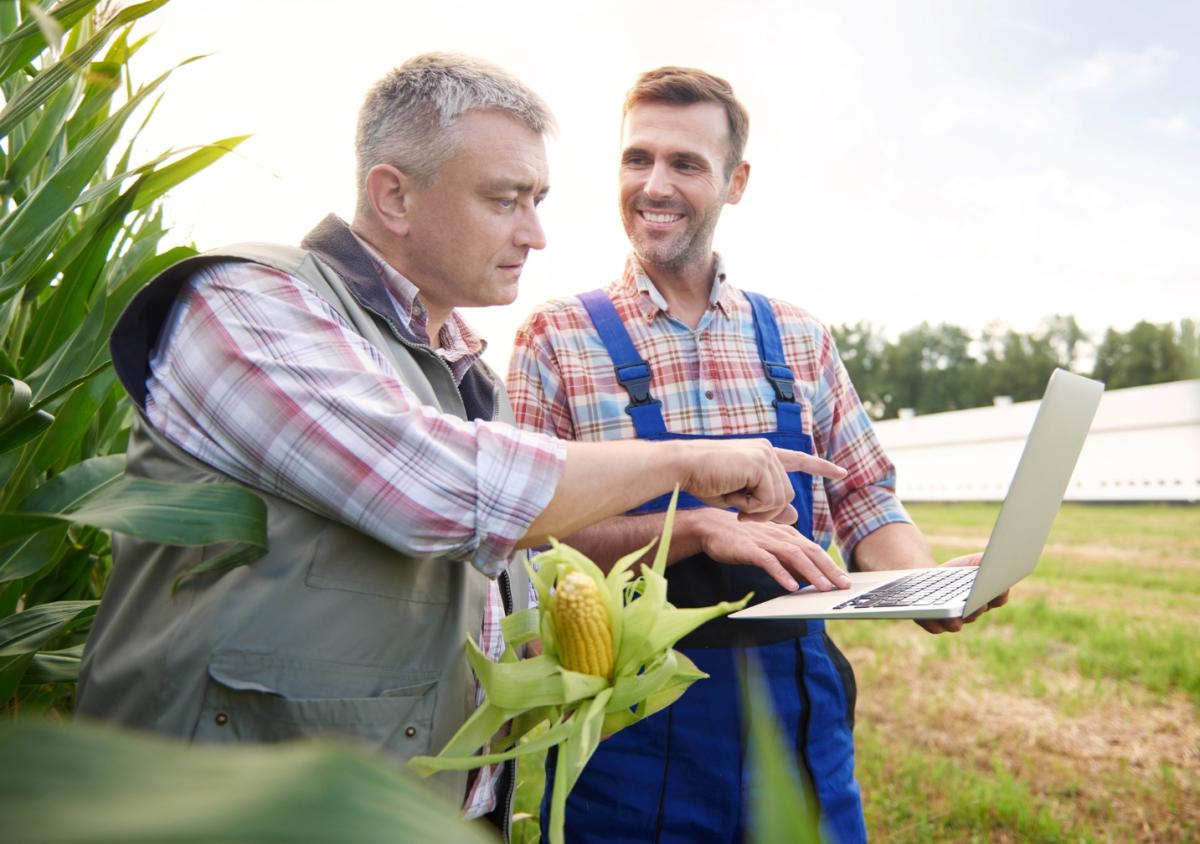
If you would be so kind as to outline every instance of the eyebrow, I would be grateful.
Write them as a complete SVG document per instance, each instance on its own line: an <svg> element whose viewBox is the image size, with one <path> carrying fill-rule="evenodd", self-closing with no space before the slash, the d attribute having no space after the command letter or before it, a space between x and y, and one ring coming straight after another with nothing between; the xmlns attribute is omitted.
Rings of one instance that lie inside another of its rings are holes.
<svg viewBox="0 0 1200 844"><path fill-rule="evenodd" d="M701 166L707 168L709 163L702 155L688 151L675 151L667 154L666 156L671 162L682 161L696 164ZM623 162L635 156L646 156L653 157L653 153L646 149L639 147L629 147L622 151L621 159Z"/></svg>
<svg viewBox="0 0 1200 844"><path fill-rule="evenodd" d="M501 179L485 183L482 188L488 192L500 192L511 191L523 194L533 194L536 187L534 183L527 181L518 181L507 179ZM547 183L537 195L544 196L549 192L549 186Z"/></svg>

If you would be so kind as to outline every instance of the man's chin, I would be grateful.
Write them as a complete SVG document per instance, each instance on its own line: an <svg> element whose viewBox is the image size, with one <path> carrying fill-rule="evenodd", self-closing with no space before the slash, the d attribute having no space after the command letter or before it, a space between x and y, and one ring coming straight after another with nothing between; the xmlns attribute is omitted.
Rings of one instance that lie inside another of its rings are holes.
<svg viewBox="0 0 1200 844"><path fill-rule="evenodd" d="M674 248L670 249L656 248L661 247L660 243L650 245L643 243L633 242L633 251L644 267L657 267L669 270L675 269L680 263L681 250Z"/></svg>

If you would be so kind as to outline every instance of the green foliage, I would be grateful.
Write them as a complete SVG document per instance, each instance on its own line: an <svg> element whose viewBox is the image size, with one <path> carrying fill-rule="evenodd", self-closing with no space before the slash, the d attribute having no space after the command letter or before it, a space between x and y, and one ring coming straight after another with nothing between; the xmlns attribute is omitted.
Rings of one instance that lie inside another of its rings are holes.
<svg viewBox="0 0 1200 844"><path fill-rule="evenodd" d="M355 748L317 740L285 746L190 746L178 740L121 733L82 724L59 726L26 722L0 727L0 810L7 844L65 844L71 842L234 844L273 842L366 844L413 841L447 844L486 844L497 840L485 826L460 820L459 810L377 757L373 759Z"/></svg>
<svg viewBox="0 0 1200 844"><path fill-rule="evenodd" d="M832 327L832 332L852 381L869 412L877 419L896 417L900 408L911 408L922 414L990 405L995 396L1009 396L1014 402L1039 399L1053 368L1076 369L1092 341L1071 316L1057 315L1043 321L1038 330L1027 335L992 324L976 337L956 325L924 323L901 334L893 343L880 328L868 322ZM1141 322L1125 333L1109 329L1095 350L1095 362L1090 374L1112 389L1200 377L1200 348L1195 320L1183 319L1178 325Z"/></svg>
<svg viewBox="0 0 1200 844"><path fill-rule="evenodd" d="M1125 335L1111 330L1107 331L1098 349L1093 377L1104 380L1110 389L1171 381L1197 376L1197 368L1200 364L1195 347L1196 330L1194 321L1183 320L1178 335L1172 324L1157 325L1144 321L1139 322Z"/></svg>
<svg viewBox="0 0 1200 844"><path fill-rule="evenodd" d="M854 663L859 682L856 765L872 840L887 842L964 841L1194 841L1200 832L1196 748L1200 695L1199 633L1193 622L1200 610L1200 505L1089 505L1066 503L1058 514L1044 557L1034 574L1013 588L1009 604L952 635L930 636L909 622L832 622L828 630ZM996 503L937 504L915 503L908 510L930 539L937 560L982 547L997 513Z"/></svg>
<svg viewBox="0 0 1200 844"><path fill-rule="evenodd" d="M822 840L818 825L818 805L809 783L797 765L794 752L778 722L771 700L770 693L760 665L748 658L745 669L743 702L748 732L748 752L753 770L753 781L756 785L751 796L751 820L750 839L761 844L818 844Z"/></svg>
<svg viewBox="0 0 1200 844"><path fill-rule="evenodd" d="M118 315L138 289L161 270L195 250L179 248L160 254L159 244L165 233L158 201L166 192L217 160L243 140L235 137L197 148L168 151L148 161L134 164L134 145L173 69L138 87L130 77L129 62L146 41L132 38L132 25L168 1L152 0L119 8L93 0L64 0L50 7L0 0L0 328L0 695L7 709L59 707L68 704L83 642L111 564L110 530L163 542L196 545L231 541L226 560L242 561L265 548L265 509L260 499L235 486L192 488L121 477L132 409L112 371L106 339Z"/></svg>

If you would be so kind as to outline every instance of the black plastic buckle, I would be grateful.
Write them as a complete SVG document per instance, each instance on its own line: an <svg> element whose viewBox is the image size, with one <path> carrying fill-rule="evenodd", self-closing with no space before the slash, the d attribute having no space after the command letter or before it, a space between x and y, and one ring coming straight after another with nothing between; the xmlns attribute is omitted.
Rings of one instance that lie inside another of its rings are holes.
<svg viewBox="0 0 1200 844"><path fill-rule="evenodd" d="M631 396L631 406L640 406L660 403L650 397L650 391L651 373L648 365L643 362L636 364L615 367L618 380Z"/></svg>
<svg viewBox="0 0 1200 844"><path fill-rule="evenodd" d="M786 364L764 361L764 367L766 375L776 394L776 402L795 403L794 380L791 370Z"/></svg>

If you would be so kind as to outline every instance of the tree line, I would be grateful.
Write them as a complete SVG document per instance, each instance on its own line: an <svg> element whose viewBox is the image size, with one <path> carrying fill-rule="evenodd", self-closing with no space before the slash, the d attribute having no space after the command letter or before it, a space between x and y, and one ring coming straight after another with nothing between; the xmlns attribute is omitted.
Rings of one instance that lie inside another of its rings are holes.
<svg viewBox="0 0 1200 844"><path fill-rule="evenodd" d="M1160 324L1140 321L1125 333L1109 327L1097 343L1071 316L1056 315L1042 321L1037 329L1027 334L994 323L975 334L957 325L924 322L889 341L882 327L865 322L830 327L842 358L867 411L876 419L895 418L902 407L922 414L990 405L996 396L1008 396L1015 402L1040 398L1052 370L1059 366L1097 379L1114 389L1200 377L1200 340L1195 319Z"/></svg>

